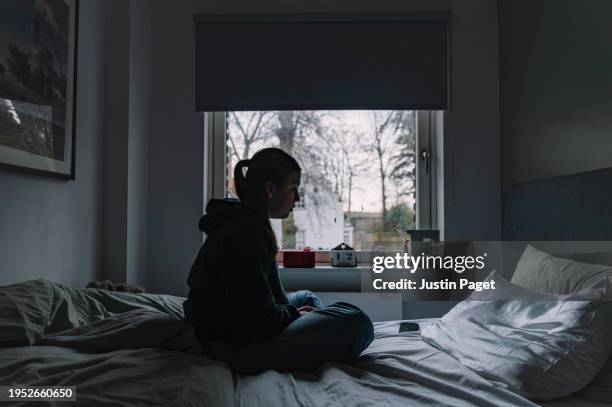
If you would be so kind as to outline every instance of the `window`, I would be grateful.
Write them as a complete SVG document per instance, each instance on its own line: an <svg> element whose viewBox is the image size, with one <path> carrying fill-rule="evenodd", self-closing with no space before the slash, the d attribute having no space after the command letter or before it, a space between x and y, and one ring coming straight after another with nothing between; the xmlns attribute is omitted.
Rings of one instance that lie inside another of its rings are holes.
<svg viewBox="0 0 612 407"><path fill-rule="evenodd" d="M303 187L301 187L298 189L299 197L300 195L300 199L299 201L295 203L295 208L300 209L305 209L306 207L306 195Z"/></svg>
<svg viewBox="0 0 612 407"><path fill-rule="evenodd" d="M351 110L333 111L263 111L207 113L209 133L212 133L212 191L214 197L236 197L233 182L233 169L237 161L251 156L262 147L280 147L294 156L302 165L301 201L297 203L288 219L271 221L283 249L300 249L308 246L318 250L328 250L344 241L358 250L370 250L374 248L397 249L402 247L406 229L430 228L434 225L431 206L433 186L431 156L433 139L430 128L434 112L397 110L389 111L376 110L364 111Z"/></svg>

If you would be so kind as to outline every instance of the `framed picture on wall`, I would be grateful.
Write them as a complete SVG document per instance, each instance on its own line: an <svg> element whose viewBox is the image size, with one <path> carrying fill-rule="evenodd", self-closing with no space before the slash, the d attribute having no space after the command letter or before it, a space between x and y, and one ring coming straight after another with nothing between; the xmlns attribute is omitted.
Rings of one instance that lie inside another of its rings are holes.
<svg viewBox="0 0 612 407"><path fill-rule="evenodd" d="M78 0L1 0L0 5L0 169L16 171L67 179L75 179L75 118Z"/></svg>

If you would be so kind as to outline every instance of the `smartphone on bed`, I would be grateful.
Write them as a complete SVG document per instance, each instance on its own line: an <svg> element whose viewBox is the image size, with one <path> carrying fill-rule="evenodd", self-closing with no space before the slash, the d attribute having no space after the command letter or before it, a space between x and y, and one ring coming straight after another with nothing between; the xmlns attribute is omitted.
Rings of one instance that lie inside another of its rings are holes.
<svg viewBox="0 0 612 407"><path fill-rule="evenodd" d="M410 332L419 331L420 329L419 325L417 323L405 322L401 322L399 328L399 332Z"/></svg>

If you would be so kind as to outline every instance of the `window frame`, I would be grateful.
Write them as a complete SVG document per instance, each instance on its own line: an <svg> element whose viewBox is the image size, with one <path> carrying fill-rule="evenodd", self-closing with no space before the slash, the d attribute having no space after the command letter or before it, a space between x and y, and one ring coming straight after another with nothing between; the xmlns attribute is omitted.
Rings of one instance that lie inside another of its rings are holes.
<svg viewBox="0 0 612 407"><path fill-rule="evenodd" d="M416 213L416 229L434 229L438 227L437 216L437 201L436 196L438 177L436 171L437 161L442 158L437 156L438 149L436 143L441 137L436 121L443 111L416 110L416 138L415 142L416 162L416 191L415 195ZM228 112L203 112L205 133L204 152L205 157L204 164L204 206L212 198L222 199L226 197L227 177L227 122ZM330 260L329 251L317 251L317 263L328 264Z"/></svg>

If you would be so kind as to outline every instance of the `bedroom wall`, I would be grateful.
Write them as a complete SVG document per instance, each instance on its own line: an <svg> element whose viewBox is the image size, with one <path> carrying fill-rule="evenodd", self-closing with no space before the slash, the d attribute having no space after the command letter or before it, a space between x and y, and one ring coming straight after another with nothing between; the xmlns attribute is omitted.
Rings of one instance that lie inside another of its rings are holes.
<svg viewBox="0 0 612 407"><path fill-rule="evenodd" d="M149 0L131 0L130 5L131 24L130 29L130 68L129 72L130 82L130 91L129 108L130 113L128 150L130 158L128 164L128 197L127 208L128 212L127 237L128 252L126 260L127 268L127 281L146 286L147 282L148 206L149 148L151 129L151 71L150 66L151 44L151 11Z"/></svg>
<svg viewBox="0 0 612 407"><path fill-rule="evenodd" d="M374 4L370 0L348 1L297 1L262 0L255 3L244 0L230 0L223 2L192 0L181 1L151 0L152 49L151 137L149 147L148 220L148 289L183 295L187 289L185 281L202 239L197 223L205 204L203 177L204 126L202 115L194 111L194 14L215 13L294 13L451 11L452 15L453 59L452 72L453 118L446 123L444 175L446 180L442 200L445 210L444 227L445 239L499 240L501 236L500 146L498 92L497 2L488 0L439 0L399 2L392 0L382 0Z"/></svg>
<svg viewBox="0 0 612 407"><path fill-rule="evenodd" d="M0 285L38 278L44 278L75 286L83 286L96 277L100 269L102 242L102 143L104 132L104 22L105 8L103 0L82 0L80 4L79 27L79 48L77 68L76 143L76 181L60 181L47 178L0 171L0 189L2 197L0 203Z"/></svg>
<svg viewBox="0 0 612 407"><path fill-rule="evenodd" d="M105 97L105 117L106 123L104 179L104 278L117 282L127 282L147 286L147 233L149 152L151 79L150 58L150 9L148 0L106 0L107 14L106 20Z"/></svg>
<svg viewBox="0 0 612 407"><path fill-rule="evenodd" d="M105 108L106 136L104 142L105 157L104 166L104 222L103 226L104 256L103 266L105 279L118 282L126 282L127 264L127 234L128 214L127 207L129 119L129 93L130 23L129 2L125 3L121 0L107 0L105 52Z"/></svg>
<svg viewBox="0 0 612 407"><path fill-rule="evenodd" d="M612 34L612 1L550 0L499 0L499 7L501 110L501 127L504 157L504 185L507 193L513 183L612 167L612 92L612 50L608 44Z"/></svg>

